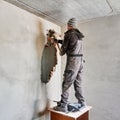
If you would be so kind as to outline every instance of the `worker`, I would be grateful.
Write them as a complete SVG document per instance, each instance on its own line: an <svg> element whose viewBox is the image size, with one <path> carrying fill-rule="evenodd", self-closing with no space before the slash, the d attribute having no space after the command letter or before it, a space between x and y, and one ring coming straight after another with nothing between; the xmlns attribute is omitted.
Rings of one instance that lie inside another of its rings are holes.
<svg viewBox="0 0 120 120"><path fill-rule="evenodd" d="M68 107L67 106L69 94L69 90L72 84L74 84L75 95L76 99L77 97L78 103L81 107L84 107L85 105L85 100L83 96L82 87L82 81L83 63L83 42L82 38L84 38L84 36L77 28L77 22L76 18L70 18L67 24L67 31L65 32L64 39L62 43L61 50L60 54L62 55L66 54L67 56L67 60L65 69L64 73L64 77L62 85L62 90L61 99L58 103L56 107L53 108L58 111L66 112L68 111ZM61 43L61 40L58 40L58 43Z"/></svg>

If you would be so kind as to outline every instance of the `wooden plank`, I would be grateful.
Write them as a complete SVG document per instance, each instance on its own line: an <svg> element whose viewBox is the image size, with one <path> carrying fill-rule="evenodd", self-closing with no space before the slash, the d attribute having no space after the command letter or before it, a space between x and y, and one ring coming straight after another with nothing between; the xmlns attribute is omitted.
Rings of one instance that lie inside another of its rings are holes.
<svg viewBox="0 0 120 120"><path fill-rule="evenodd" d="M76 120L89 120L89 111L86 112L82 115L77 118Z"/></svg>

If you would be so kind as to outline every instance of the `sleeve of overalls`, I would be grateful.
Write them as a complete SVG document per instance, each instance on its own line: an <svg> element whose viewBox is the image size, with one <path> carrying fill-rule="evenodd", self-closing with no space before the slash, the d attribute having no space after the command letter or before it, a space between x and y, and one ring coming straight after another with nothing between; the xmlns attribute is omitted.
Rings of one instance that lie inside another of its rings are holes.
<svg viewBox="0 0 120 120"><path fill-rule="evenodd" d="M64 55L66 52L68 48L69 42L69 40L70 36L66 35L65 34L64 38L61 48L61 55Z"/></svg>

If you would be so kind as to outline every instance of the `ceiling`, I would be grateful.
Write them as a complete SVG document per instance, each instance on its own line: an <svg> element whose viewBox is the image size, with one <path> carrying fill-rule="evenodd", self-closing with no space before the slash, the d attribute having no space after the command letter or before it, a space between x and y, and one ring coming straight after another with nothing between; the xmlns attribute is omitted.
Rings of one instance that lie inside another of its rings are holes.
<svg viewBox="0 0 120 120"><path fill-rule="evenodd" d="M80 21L78 22L83 22L100 17L108 16L111 15L115 15L120 13L120 0L4 0L11 3L19 7L35 14L53 22L59 25L65 25L69 18L74 17L75 17Z"/></svg>

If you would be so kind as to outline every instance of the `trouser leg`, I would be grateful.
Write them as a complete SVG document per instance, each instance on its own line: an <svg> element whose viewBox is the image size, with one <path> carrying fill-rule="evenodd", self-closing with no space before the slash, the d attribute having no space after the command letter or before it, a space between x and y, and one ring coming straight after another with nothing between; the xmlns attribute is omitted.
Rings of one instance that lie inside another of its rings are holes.
<svg viewBox="0 0 120 120"><path fill-rule="evenodd" d="M81 63L81 65L78 72L77 76L74 82L75 96L77 98L79 103L85 102L83 95L82 86L82 76L83 66Z"/></svg>
<svg viewBox="0 0 120 120"><path fill-rule="evenodd" d="M69 89L73 83L77 76L79 70L80 64L80 59L78 58L70 58L72 59L68 59L66 67L64 74L64 79L62 85L62 91L61 98L61 102L67 103L69 95Z"/></svg>
<svg viewBox="0 0 120 120"><path fill-rule="evenodd" d="M70 78L73 76L74 72L71 70L66 70L64 74L64 79L62 84L62 88L61 101L65 103L67 103L69 94L69 89L73 82L73 79Z"/></svg>

